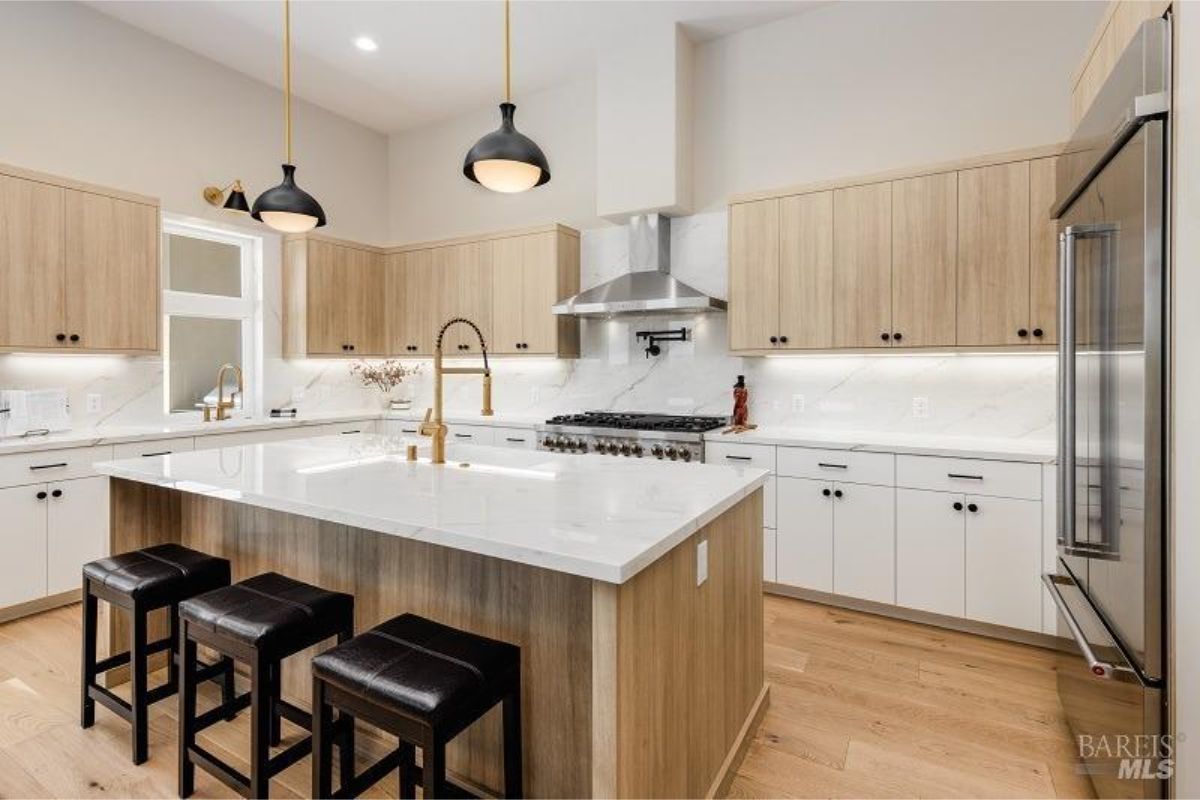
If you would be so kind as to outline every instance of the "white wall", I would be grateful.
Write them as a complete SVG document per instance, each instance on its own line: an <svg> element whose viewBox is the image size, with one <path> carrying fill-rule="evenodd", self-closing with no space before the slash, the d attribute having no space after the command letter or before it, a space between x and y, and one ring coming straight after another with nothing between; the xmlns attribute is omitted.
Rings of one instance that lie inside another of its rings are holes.
<svg viewBox="0 0 1200 800"><path fill-rule="evenodd" d="M586 228L600 223L595 219L595 79L590 75L567 85L524 96L515 86L516 128L535 140L548 156L552 178L549 184L522 194L508 195L496 194L468 180L461 173L464 155L481 136L499 127L499 104L468 113L431 126L390 136L389 145L390 237L394 243L425 241L458 235L553 222Z"/></svg>
<svg viewBox="0 0 1200 800"><path fill-rule="evenodd" d="M1069 135L1069 81L1104 10L1101 2L840 2L706 43L696 50L695 145L695 210L720 208L733 193L866 173L1060 141Z"/></svg>
<svg viewBox="0 0 1200 800"><path fill-rule="evenodd" d="M229 214L210 207L201 197L202 186L243 178L250 199L279 182L283 150L282 97L280 91L79 4L62 2L24 2L0 4L0 92L4 109L0 126L0 161L24 167L159 197L165 211L212 219L227 219ZM387 238L387 137L301 101L293 105L297 182L321 201L330 221L325 232L351 239L383 244Z"/></svg>

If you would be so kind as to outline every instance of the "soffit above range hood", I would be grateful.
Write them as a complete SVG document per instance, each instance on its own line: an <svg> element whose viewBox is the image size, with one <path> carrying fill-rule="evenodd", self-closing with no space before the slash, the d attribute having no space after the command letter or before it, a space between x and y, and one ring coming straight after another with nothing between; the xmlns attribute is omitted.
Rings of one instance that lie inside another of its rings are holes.
<svg viewBox="0 0 1200 800"><path fill-rule="evenodd" d="M670 275L670 219L657 213L632 216L629 223L631 271L558 303L551 308L555 314L582 317L606 317L623 314L650 313L680 311L689 313L726 310L726 301L705 294Z"/></svg>

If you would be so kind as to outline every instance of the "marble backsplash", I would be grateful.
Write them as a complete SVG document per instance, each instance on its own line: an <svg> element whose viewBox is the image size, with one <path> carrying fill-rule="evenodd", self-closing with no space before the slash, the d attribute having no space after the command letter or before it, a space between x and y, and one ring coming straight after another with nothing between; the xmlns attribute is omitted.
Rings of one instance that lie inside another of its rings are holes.
<svg viewBox="0 0 1200 800"><path fill-rule="evenodd" d="M515 357L494 359L494 405L498 413L541 418L564 412L599 409L657 411L672 413L729 414L732 386L737 375L744 374L751 389L751 417L759 423L859 431L924 432L951 435L1053 439L1056 360L1052 354L984 355L817 355L741 358L728 354L725 314L666 315L583 321L582 358L575 360ZM78 355L56 356L0 354L0 388L68 388L74 426L156 424L164 419L162 359ZM288 360L281 358L278 263L268 264L263 294L264 337L261 400L263 409L292 404L302 410L356 410L385 406L382 396L361 386L341 360ZM672 272L698 289L723 297L727 288L726 215L721 211L672 221ZM583 232L581 283L591 287L628 269L627 235L623 226ZM453 376L447 379L446 406L456 414L478 411L480 390L477 379ZM684 326L692 333L690 342L663 344L661 356L647 358L634 332ZM430 366L426 359L424 372L401 387L395 395L411 397L417 408L428 404L432 396ZM102 410L88 414L87 395L100 394ZM914 415L914 397L926 401L927 415Z"/></svg>

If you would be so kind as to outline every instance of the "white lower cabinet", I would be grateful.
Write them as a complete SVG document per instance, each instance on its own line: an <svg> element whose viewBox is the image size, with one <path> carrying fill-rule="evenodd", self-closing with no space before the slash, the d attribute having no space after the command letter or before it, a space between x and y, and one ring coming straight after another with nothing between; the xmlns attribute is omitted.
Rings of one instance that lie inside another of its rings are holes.
<svg viewBox="0 0 1200 800"><path fill-rule="evenodd" d="M833 592L834 524L834 507L832 501L832 484L826 481L781 477L776 479L777 526L776 557L776 574L778 583L825 592Z"/></svg>
<svg viewBox="0 0 1200 800"><path fill-rule="evenodd" d="M1040 501L967 495L965 570L966 577L965 615L968 619L1036 631L1041 629L1042 513Z"/></svg>
<svg viewBox="0 0 1200 800"><path fill-rule="evenodd" d="M3 521L0 536L0 608L36 600L47 594L47 561L46 486L35 484L0 490L0 517Z"/></svg>
<svg viewBox="0 0 1200 800"><path fill-rule="evenodd" d="M466 444L485 445L493 445L495 437L495 432L491 426L453 424L449 426L448 441Z"/></svg>
<svg viewBox="0 0 1200 800"><path fill-rule="evenodd" d="M895 603L895 491L894 487L835 483L833 487L833 589L834 593L882 603Z"/></svg>
<svg viewBox="0 0 1200 800"><path fill-rule="evenodd" d="M897 605L961 618L965 612L965 496L947 493L899 488L897 492L897 595Z"/></svg>
<svg viewBox="0 0 1200 800"><path fill-rule="evenodd" d="M521 449L536 449L536 435L532 429L518 428L494 427L493 432L493 445Z"/></svg>
<svg viewBox="0 0 1200 800"><path fill-rule="evenodd" d="M107 555L109 508L108 479L103 476L48 484L49 496L45 504L47 540L47 594L51 595L81 588L81 565Z"/></svg>

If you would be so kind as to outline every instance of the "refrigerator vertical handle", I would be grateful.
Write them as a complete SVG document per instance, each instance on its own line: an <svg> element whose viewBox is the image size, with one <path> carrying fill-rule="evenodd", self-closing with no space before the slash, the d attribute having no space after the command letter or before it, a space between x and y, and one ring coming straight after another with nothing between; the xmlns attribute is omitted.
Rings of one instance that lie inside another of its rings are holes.
<svg viewBox="0 0 1200 800"><path fill-rule="evenodd" d="M1075 235L1072 228L1068 228L1059 235L1059 317L1058 322L1059 362L1058 385L1058 529L1057 540L1059 545L1074 546L1075 478L1075 320L1074 281Z"/></svg>

